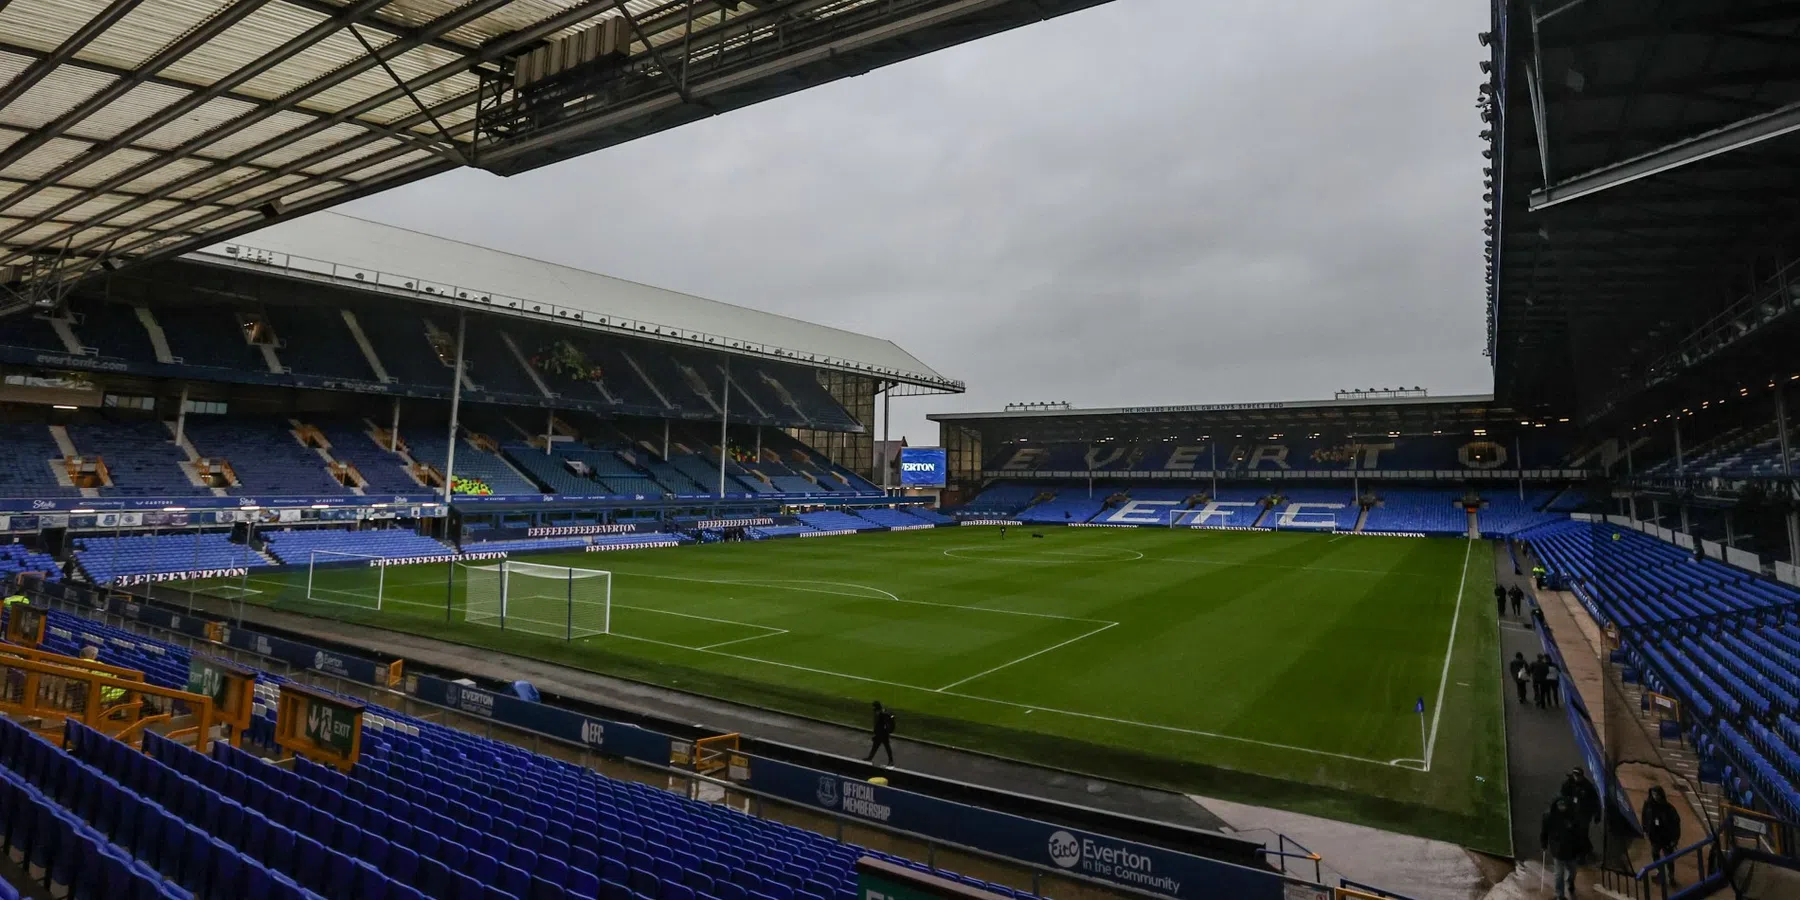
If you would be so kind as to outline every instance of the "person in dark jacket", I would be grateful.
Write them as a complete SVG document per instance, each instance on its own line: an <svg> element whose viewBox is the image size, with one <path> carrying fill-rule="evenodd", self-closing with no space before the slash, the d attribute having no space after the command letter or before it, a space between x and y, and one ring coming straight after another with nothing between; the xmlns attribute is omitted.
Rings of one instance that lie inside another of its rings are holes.
<svg viewBox="0 0 1800 900"><path fill-rule="evenodd" d="M873 740L866 761L872 763L878 750L886 749L888 766L893 766L894 758L890 739L896 727L896 717L878 701L873 701Z"/></svg>
<svg viewBox="0 0 1800 900"><path fill-rule="evenodd" d="M1545 657L1545 703L1549 708L1556 709L1561 707L1561 670L1555 661Z"/></svg>
<svg viewBox="0 0 1800 900"><path fill-rule="evenodd" d="M1515 584L1510 590L1509 595L1513 616L1516 617L1520 616L1524 594L1522 589Z"/></svg>
<svg viewBox="0 0 1800 900"><path fill-rule="evenodd" d="M1582 860L1592 850L1587 825L1574 800L1567 796L1558 796L1543 817L1540 830L1540 845L1551 858L1556 900L1568 900L1574 896L1576 872Z"/></svg>
<svg viewBox="0 0 1800 900"><path fill-rule="evenodd" d="M1509 664L1508 672L1516 687L1518 702L1523 705L1526 701L1526 690L1529 678L1528 664L1524 657L1522 652L1518 652Z"/></svg>
<svg viewBox="0 0 1800 900"><path fill-rule="evenodd" d="M1561 789L1562 796L1568 797L1576 804L1583 822L1599 822L1601 809L1598 790L1582 768L1578 766L1571 769Z"/></svg>
<svg viewBox="0 0 1800 900"><path fill-rule="evenodd" d="M1506 616L1507 592L1503 586L1496 584L1494 591L1498 609L1498 615L1502 617Z"/></svg>
<svg viewBox="0 0 1800 900"><path fill-rule="evenodd" d="M1652 859L1661 859L1673 854L1680 839L1681 829L1679 814L1673 804L1669 802L1662 786L1652 786L1642 808L1640 822L1651 847ZM1673 863L1663 865L1657 876L1671 887L1675 885Z"/></svg>
<svg viewBox="0 0 1800 900"><path fill-rule="evenodd" d="M1533 689L1533 698L1535 706L1540 709L1545 708L1546 704L1545 691L1549 664L1547 658L1544 654L1539 654L1535 661L1531 663L1529 671Z"/></svg>

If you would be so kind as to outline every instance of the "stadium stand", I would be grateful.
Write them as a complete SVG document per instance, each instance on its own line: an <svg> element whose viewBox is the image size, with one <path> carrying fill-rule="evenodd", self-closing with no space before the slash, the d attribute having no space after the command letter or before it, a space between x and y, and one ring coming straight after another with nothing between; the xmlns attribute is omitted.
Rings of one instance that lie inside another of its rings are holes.
<svg viewBox="0 0 1800 900"><path fill-rule="evenodd" d="M310 900L315 897L452 898L531 898L535 900L629 900L636 897L849 900L856 895L855 860L867 854L1020 900L1033 896L641 783L617 780L580 766L368 704L359 763L347 773L300 758L281 766L217 740L206 754L148 731L141 751L70 719L60 748L11 720L0 720L0 798L9 810L32 809L35 816L5 829L5 839L78 897ZM58 611L50 611L47 649L68 654L93 644L106 664L142 667L150 682L185 689L188 667L186 649ZM259 672L250 742L263 744L273 735L274 693L285 679Z"/></svg>
<svg viewBox="0 0 1800 900"><path fill-rule="evenodd" d="M6 424L7 438L0 445L0 496L27 498L36 497L73 496L79 493L74 487L61 485L56 477L56 468L63 455L47 426L31 424Z"/></svg>
<svg viewBox="0 0 1800 900"><path fill-rule="evenodd" d="M484 484L491 493L497 495L528 495L541 493L540 489L521 476L501 457L481 449L465 438L460 441L456 451L455 474L459 479L471 479ZM416 445L409 445L410 453L416 461L435 467L441 473L447 465L445 448L442 442L423 441Z"/></svg>
<svg viewBox="0 0 1800 900"><path fill-rule="evenodd" d="M939 525L953 523L954 519L937 511L924 506L904 506L897 509L925 523Z"/></svg>
<svg viewBox="0 0 1800 900"><path fill-rule="evenodd" d="M211 495L210 489L193 483L181 467L187 456L173 443L173 434L161 421L136 421L105 424L75 424L67 427L68 436L83 456L101 456L109 469L112 485L99 489L103 496L181 497Z"/></svg>
<svg viewBox="0 0 1800 900"><path fill-rule="evenodd" d="M1521 500L1518 494L1501 491L1488 492L1484 496L1486 503L1477 515L1480 531L1486 535L1506 535L1565 518L1563 514L1548 508L1560 491L1532 490Z"/></svg>
<svg viewBox="0 0 1800 900"><path fill-rule="evenodd" d="M1572 588L1592 602L1604 624L1616 625L1622 632L1621 649L1649 688L1679 699L1691 714L1694 745L1705 762L1701 780L1720 780L1734 804L1771 809L1790 819L1800 818L1800 702L1800 627L1793 619L1800 591L1711 559L1696 559L1691 552L1635 531L1608 525L1573 521L1540 525L1520 533L1549 571L1550 583Z"/></svg>
<svg viewBox="0 0 1800 900"><path fill-rule="evenodd" d="M1468 528L1467 512L1459 503L1463 496L1463 492L1419 489L1384 489L1380 491L1380 502L1368 511L1363 526L1364 532L1400 532L1445 535L1467 534Z"/></svg>
<svg viewBox="0 0 1800 900"><path fill-rule="evenodd" d="M1282 502L1273 507L1263 516L1261 524L1267 527L1301 530L1324 528L1348 531L1354 528L1362 511L1346 489L1284 488L1281 493Z"/></svg>
<svg viewBox="0 0 1800 900"><path fill-rule="evenodd" d="M373 382L377 377L369 362L355 342L341 311L335 307L303 305L268 305L263 308L263 314L280 342L279 352L282 363L295 372L326 377L352 379Z"/></svg>
<svg viewBox="0 0 1800 900"><path fill-rule="evenodd" d="M615 493L606 486L576 474L570 470L561 455L547 455L539 448L523 442L509 442L502 446L504 456L545 490L561 494L588 495Z"/></svg>
<svg viewBox="0 0 1800 900"><path fill-rule="evenodd" d="M867 531L881 527L866 519L846 512L835 510L821 510L801 514L797 517L800 521L816 530L827 531L846 530Z"/></svg>
<svg viewBox="0 0 1800 900"><path fill-rule="evenodd" d="M328 420L315 423L330 445L329 452L334 459L353 466L365 481L364 494L401 494L422 492L427 490L406 471L404 459L376 442L366 423L354 420Z"/></svg>
<svg viewBox="0 0 1800 900"><path fill-rule="evenodd" d="M86 535L73 540L75 555L81 568L93 583L105 584L124 576L147 575L263 567L274 565L269 559L241 544L230 543L226 532L183 532L169 535L144 534L117 536Z"/></svg>
<svg viewBox="0 0 1800 900"><path fill-rule="evenodd" d="M325 496L349 494L353 491L332 477L323 458L314 450L301 443L286 420L228 419L193 417L186 425L185 435L201 457L228 459L239 484L228 491L233 494L282 496L287 495Z"/></svg>
<svg viewBox="0 0 1800 900"><path fill-rule="evenodd" d="M1069 488L1058 490L1052 498L1031 505L1018 513L1018 519L1028 522L1049 523L1069 522L1078 523L1087 521L1103 509L1114 489L1097 487L1090 498L1085 488Z"/></svg>
<svg viewBox="0 0 1800 900"><path fill-rule="evenodd" d="M55 581L61 579L61 567L54 558L46 554L28 549L23 544L0 544L0 579L15 573L44 573L48 580Z"/></svg>
<svg viewBox="0 0 1800 900"><path fill-rule="evenodd" d="M918 517L907 512L905 507L885 508L881 507L856 510L857 515L879 526L895 528L915 527L925 523Z"/></svg>
<svg viewBox="0 0 1800 900"><path fill-rule="evenodd" d="M987 486L974 498L957 512L964 517L975 516L1000 516L1011 517L1026 507L1043 490L1039 486L1002 482Z"/></svg>
<svg viewBox="0 0 1800 900"><path fill-rule="evenodd" d="M447 546L436 540L402 528L351 530L340 528L308 528L260 532L267 544L266 551L282 564L306 565L312 557L312 551L323 551L369 557L402 558L442 555L451 552Z"/></svg>

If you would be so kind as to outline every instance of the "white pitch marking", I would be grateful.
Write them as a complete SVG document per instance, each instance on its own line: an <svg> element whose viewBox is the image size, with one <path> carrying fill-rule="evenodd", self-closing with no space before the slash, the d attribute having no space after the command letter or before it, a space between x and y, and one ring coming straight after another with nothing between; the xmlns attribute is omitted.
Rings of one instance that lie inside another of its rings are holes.
<svg viewBox="0 0 1800 900"><path fill-rule="evenodd" d="M853 675L794 664L689 646L653 639L615 633L595 637L616 637L718 656L862 682L994 704L1011 708L1050 713L1097 721L1249 744L1391 767L1394 762L1335 752L1240 737L1197 729L1151 723L1009 701L952 691L928 688L864 676Z"/></svg>
<svg viewBox="0 0 1800 900"><path fill-rule="evenodd" d="M1107 624L1078 636L1027 655L1002 664L982 672L957 681L938 689L940 693L1009 667L1098 634L1115 626L1117 622Z"/></svg>
<svg viewBox="0 0 1800 900"><path fill-rule="evenodd" d="M615 575L712 584L722 584L769 587L780 586L785 590L816 593L873 600L882 599L865 595L816 588L794 587L789 585L809 584L856 588L880 594L889 601L906 604L1069 621L1085 622L1095 624L1117 624L1097 619L1035 612L904 599L888 591L861 584L805 580L750 579L707 579L690 577L614 571Z"/></svg>
<svg viewBox="0 0 1800 900"><path fill-rule="evenodd" d="M945 557L973 561L1027 564L1053 564L1098 563L1136 561L1145 559L1145 553L1127 548L1115 548L1111 551L1101 549L1101 553L1116 552L1135 554L1130 556L1100 556L1073 550L1052 550L1026 551L1037 554L1037 558L1019 558L967 556L957 554L968 551L1003 552L1003 548L973 546L947 548L941 552ZM1043 556L1065 556L1074 558L1064 560L1044 559Z"/></svg>
<svg viewBox="0 0 1800 900"><path fill-rule="evenodd" d="M720 647L787 634L790 632L785 629L777 629L769 633L750 636L716 643L697 648L696 649L709 651Z"/></svg>
<svg viewBox="0 0 1800 900"><path fill-rule="evenodd" d="M784 632L786 630L760 624L671 611L661 609L621 604L614 603L614 608L636 610L726 624L736 625L761 629L772 632Z"/></svg>
<svg viewBox="0 0 1800 900"><path fill-rule="evenodd" d="M1434 751L1448 679L1451 664L1453 657L1457 626L1465 588L1469 562L1474 544L1474 540L1468 540L1459 583L1446 652L1429 735L1426 745L1423 771L1429 772Z"/></svg>

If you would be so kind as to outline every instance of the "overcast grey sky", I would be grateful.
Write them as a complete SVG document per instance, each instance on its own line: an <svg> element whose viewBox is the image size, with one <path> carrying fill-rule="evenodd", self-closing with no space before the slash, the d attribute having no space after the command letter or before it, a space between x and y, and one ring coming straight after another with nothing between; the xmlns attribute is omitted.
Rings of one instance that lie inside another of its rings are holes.
<svg viewBox="0 0 1800 900"><path fill-rule="evenodd" d="M451 173L349 206L357 215L685 292L886 337L970 388L965 396L897 399L893 428L919 445L937 438L926 412L1000 408L1006 401L1057 400L1092 406L1315 399L1342 388L1422 384L1436 393L1488 392L1492 378L1483 350L1481 127L1475 106L1488 4L1479 0L1120 1L882 69L508 179L469 170Z"/></svg>

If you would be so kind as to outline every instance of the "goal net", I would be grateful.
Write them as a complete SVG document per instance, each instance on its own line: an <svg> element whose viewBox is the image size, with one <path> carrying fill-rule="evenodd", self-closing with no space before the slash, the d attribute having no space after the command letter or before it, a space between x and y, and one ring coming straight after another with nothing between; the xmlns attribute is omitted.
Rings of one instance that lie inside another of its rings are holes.
<svg viewBox="0 0 1800 900"><path fill-rule="evenodd" d="M571 640L610 632L611 572L601 570L555 566L510 560L487 564L462 564L464 576L465 622Z"/></svg>
<svg viewBox="0 0 1800 900"><path fill-rule="evenodd" d="M353 606L376 610L382 609L385 591L386 566L375 564L384 558L378 556L314 549L309 554L305 596L307 600Z"/></svg>

